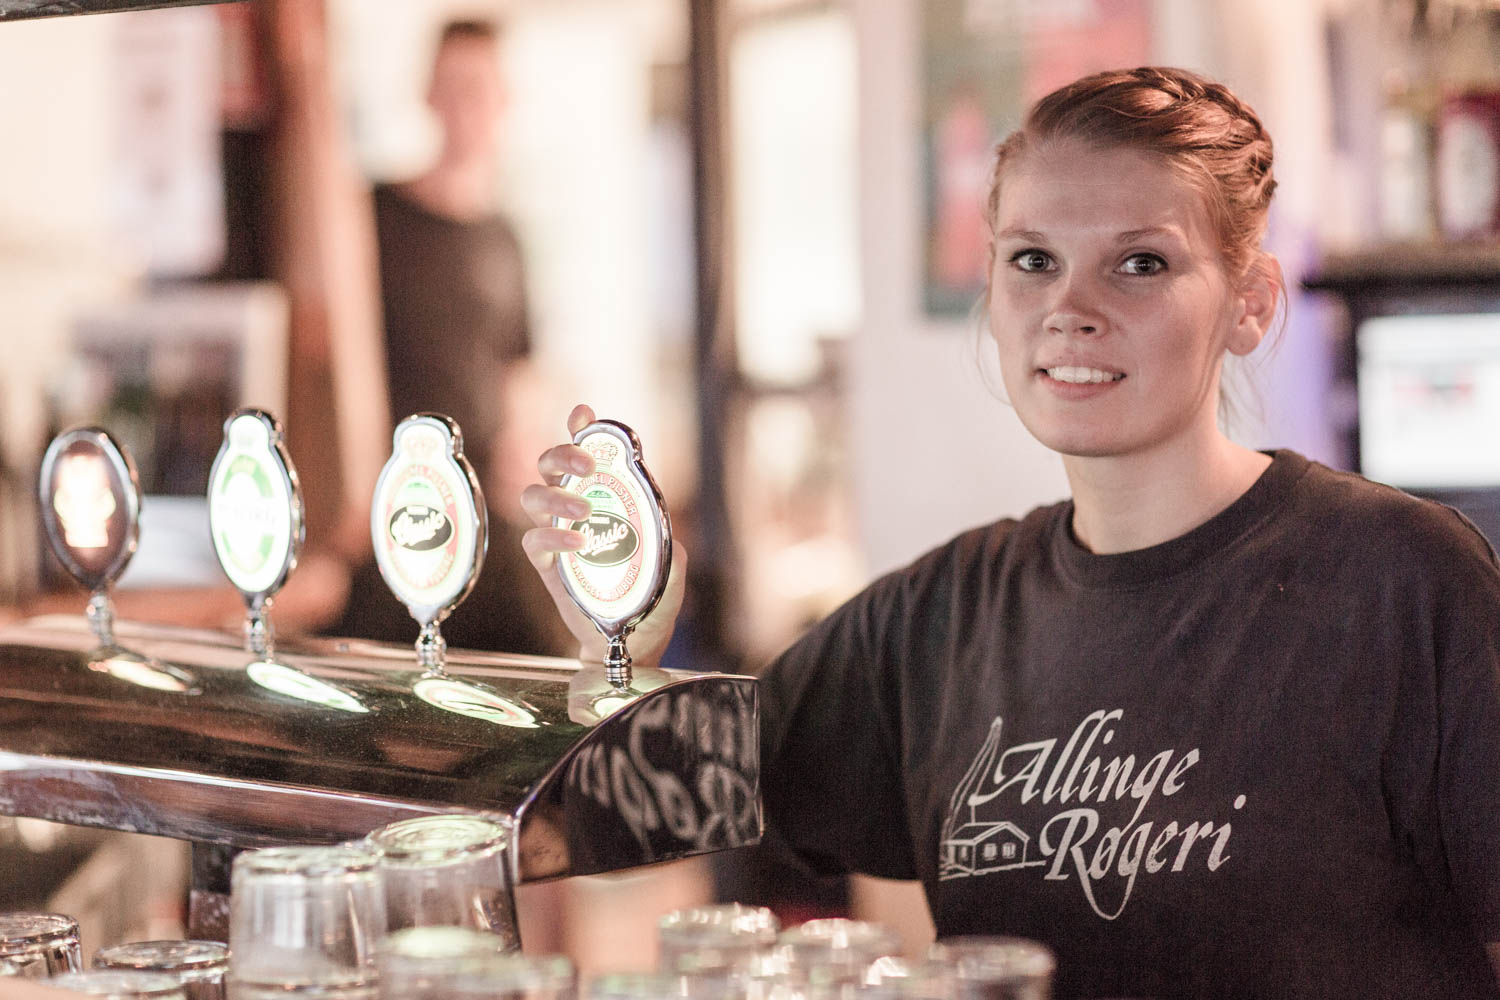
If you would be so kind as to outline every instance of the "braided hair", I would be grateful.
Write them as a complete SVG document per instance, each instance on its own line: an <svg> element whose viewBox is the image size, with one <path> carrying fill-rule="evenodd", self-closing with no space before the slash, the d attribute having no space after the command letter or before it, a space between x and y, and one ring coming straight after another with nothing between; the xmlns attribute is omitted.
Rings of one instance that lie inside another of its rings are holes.
<svg viewBox="0 0 1500 1000"><path fill-rule="evenodd" d="M1103 146L1121 146L1161 155L1171 167L1178 170L1203 193L1224 262L1232 275L1243 275L1258 257L1274 188L1272 142L1256 113L1226 87L1190 71L1167 67L1144 67L1107 71L1083 77L1043 97L1031 109L1021 127L999 144L991 177L987 216L992 229L996 223L1002 178L1007 165L1029 145L1057 139L1077 139Z"/></svg>

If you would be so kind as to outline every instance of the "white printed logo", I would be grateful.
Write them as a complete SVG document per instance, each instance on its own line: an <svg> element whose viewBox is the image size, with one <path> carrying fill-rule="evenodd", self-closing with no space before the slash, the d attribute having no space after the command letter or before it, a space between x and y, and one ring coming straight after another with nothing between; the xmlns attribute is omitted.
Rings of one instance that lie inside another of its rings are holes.
<svg viewBox="0 0 1500 1000"><path fill-rule="evenodd" d="M1125 910L1139 873L1183 872L1191 861L1201 861L1211 873L1227 862L1231 823L1206 820L1183 823L1142 818L1158 794L1165 800L1185 787L1185 776L1201 759L1197 747L1181 753L1167 748L1140 763L1134 754L1106 758L1102 749L1112 742L1123 710L1098 710L1085 717L1061 745L1056 737L1001 749L1002 718L995 718L983 745L953 793L939 844L939 879L949 880L1025 868L1046 869L1043 878L1059 882L1076 877L1092 910L1103 919L1114 920ZM1060 807L1032 835L1015 823L1015 807L1036 802ZM1123 825L1102 828L1099 806L1127 799L1134 802L1134 812ZM1240 794L1232 803L1233 810L1243 809L1247 798ZM1118 905L1110 907L1107 900L1118 897Z"/></svg>

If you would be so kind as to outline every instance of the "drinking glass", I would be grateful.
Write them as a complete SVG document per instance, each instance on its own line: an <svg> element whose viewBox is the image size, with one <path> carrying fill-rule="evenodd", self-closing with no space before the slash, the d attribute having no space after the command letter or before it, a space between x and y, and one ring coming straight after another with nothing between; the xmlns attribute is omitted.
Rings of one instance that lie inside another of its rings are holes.
<svg viewBox="0 0 1500 1000"><path fill-rule="evenodd" d="M108 969L93 969L63 973L46 979L43 985L80 994L118 1000L186 1000L183 986L170 975L136 971Z"/></svg>
<svg viewBox="0 0 1500 1000"><path fill-rule="evenodd" d="M496 934L463 927L416 927L393 931L381 945L379 959L381 996L393 1000L571 1000L574 994L575 975L571 961L561 956L532 957L505 951L505 941Z"/></svg>
<svg viewBox="0 0 1500 1000"><path fill-rule="evenodd" d="M507 867L509 827L499 822L471 815L433 815L399 821L376 830L366 840L377 857L385 885L388 926L390 930L427 926L463 926L500 935L509 951L520 949Z"/></svg>
<svg viewBox="0 0 1500 1000"><path fill-rule="evenodd" d="M956 1000L1049 1000L1055 960L1050 950L1036 941L1014 937L971 936L942 939L930 947L928 956L931 961L947 965L952 973Z"/></svg>
<svg viewBox="0 0 1500 1000"><path fill-rule="evenodd" d="M677 910L661 918L658 924L659 936L658 968L663 972L685 975L726 975L745 970L753 956L775 946L779 921L768 908L731 903Z"/></svg>
<svg viewBox="0 0 1500 1000"><path fill-rule="evenodd" d="M128 943L102 949L94 955L93 968L153 972L168 975L181 984L188 1000L224 1000L226 993L225 980L229 965L229 950L227 945L214 941L182 940L160 940Z"/></svg>
<svg viewBox="0 0 1500 1000"><path fill-rule="evenodd" d="M658 972L606 973L589 980L583 992L583 1000L730 1000L735 994L723 991L722 984L714 984L704 980Z"/></svg>
<svg viewBox="0 0 1500 1000"><path fill-rule="evenodd" d="M229 994L238 1000L256 1000L263 997L332 997L373 1000L376 974L376 946L385 933L385 903L380 871L374 854L359 846L344 845L327 847L279 847L244 852L234 859L231 877L229 945L232 953Z"/></svg>
<svg viewBox="0 0 1500 1000"><path fill-rule="evenodd" d="M900 954L900 940L894 932L875 923L841 918L826 918L808 921L778 935L776 950L786 965L786 974L792 981L818 987L841 985L858 986L868 982L872 968L880 958Z"/></svg>
<svg viewBox="0 0 1500 1000"><path fill-rule="evenodd" d="M77 920L62 914L30 912L0 913L0 974L28 979L41 979L50 975L83 969Z"/></svg>
<svg viewBox="0 0 1500 1000"><path fill-rule="evenodd" d="M909 961L893 957L882 957L874 963L867 974L866 985L859 990L860 1000L956 1000L952 970L947 964L927 960Z"/></svg>

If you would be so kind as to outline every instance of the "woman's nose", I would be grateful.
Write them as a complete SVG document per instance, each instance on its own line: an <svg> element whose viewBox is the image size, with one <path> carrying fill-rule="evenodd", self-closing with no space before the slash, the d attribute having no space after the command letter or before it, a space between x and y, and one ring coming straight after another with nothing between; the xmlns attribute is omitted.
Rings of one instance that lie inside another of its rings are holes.
<svg viewBox="0 0 1500 1000"><path fill-rule="evenodd" d="M1044 321L1044 330L1049 333L1074 334L1096 334L1103 331L1104 323L1094 304L1095 300L1086 286L1087 282L1075 273L1067 276L1055 286L1055 295Z"/></svg>

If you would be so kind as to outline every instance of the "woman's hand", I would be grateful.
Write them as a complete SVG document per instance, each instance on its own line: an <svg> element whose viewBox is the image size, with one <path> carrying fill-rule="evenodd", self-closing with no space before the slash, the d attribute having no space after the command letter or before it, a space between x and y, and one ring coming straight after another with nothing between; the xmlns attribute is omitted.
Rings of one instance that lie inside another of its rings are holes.
<svg viewBox="0 0 1500 1000"><path fill-rule="evenodd" d="M571 633L580 642L580 659L586 662L602 662L608 642L572 600L563 585L556 565L557 553L581 549L585 541L581 532L553 526L555 516L576 522L591 512L588 502L558 486L565 474L588 475L594 471L595 460L580 447L567 442L545 450L538 459L538 470L544 482L527 486L521 493L521 505L535 526L523 534L522 545ZM683 600L686 557L682 546L674 539L668 586L659 604L638 624L628 643L633 662L642 667L658 666L673 631ZM567 418L570 437L596 419L593 409L579 404Z"/></svg>

